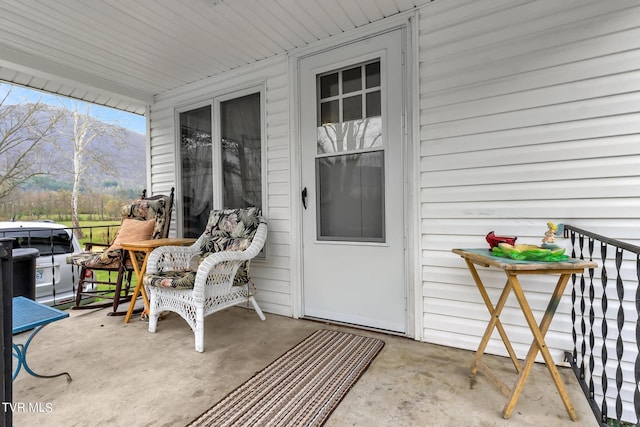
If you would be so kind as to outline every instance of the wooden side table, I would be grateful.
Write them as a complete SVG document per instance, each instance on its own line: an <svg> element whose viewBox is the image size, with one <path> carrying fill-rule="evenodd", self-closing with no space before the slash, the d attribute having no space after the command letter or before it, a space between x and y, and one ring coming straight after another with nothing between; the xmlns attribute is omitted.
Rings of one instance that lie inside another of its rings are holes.
<svg viewBox="0 0 640 427"><path fill-rule="evenodd" d="M127 313L124 322L128 323L133 312L137 297L141 294L143 299L145 312L149 313L149 300L145 289L142 283L142 279L146 270L148 259L153 249L162 246L187 246L192 244L197 240L193 238L161 238L159 239L153 239L134 242L122 243L123 250L127 250L131 259L137 279L137 283L133 293ZM144 253L144 259L142 265L140 266L136 257L136 252Z"/></svg>
<svg viewBox="0 0 640 427"><path fill-rule="evenodd" d="M463 257L486 306L491 317L476 353L471 367L470 378L474 377L479 369L509 398L502 412L503 418L509 418L517 402L535 360L536 354L540 352L550 373L569 416L574 422L578 419L577 415L544 339L565 288L572 274L582 274L585 268L597 268L597 262L575 259L557 262L542 262L520 261L492 256L488 249L452 249L453 252ZM523 365L521 365L501 323L499 317L511 291L513 291L528 325L533 335L533 339ZM559 275L556 285L541 321L538 326L517 275L545 275ZM481 360L492 333L496 327L518 374L516 384L511 388L504 384ZM505 272L507 279L499 299L494 307L474 265L498 268Z"/></svg>

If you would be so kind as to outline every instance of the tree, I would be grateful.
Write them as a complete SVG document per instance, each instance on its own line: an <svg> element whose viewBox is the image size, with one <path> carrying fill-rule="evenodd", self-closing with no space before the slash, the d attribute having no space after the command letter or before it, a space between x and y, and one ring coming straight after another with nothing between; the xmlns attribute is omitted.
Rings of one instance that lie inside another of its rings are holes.
<svg viewBox="0 0 640 427"><path fill-rule="evenodd" d="M71 129L71 135L61 133L61 140L66 138L70 140L73 149L69 155L73 166L73 177L71 197L72 208L71 215L72 224L79 239L83 237L80 227L78 215L79 198L83 176L90 171L105 172L112 162L121 160L116 153L104 153L99 150L92 150L88 148L102 138L113 138L117 146L125 143L123 128L102 122L90 116L90 104L82 103L87 106L85 111L81 111L81 103L76 102L61 122L65 124L64 129Z"/></svg>
<svg viewBox="0 0 640 427"><path fill-rule="evenodd" d="M5 105L11 91L10 89L0 101L0 199L4 199L18 186L34 176L43 174L50 165L42 161L44 156L39 155L39 149L43 142L49 139L55 138L55 128L61 117L61 113L56 109L39 102L29 104Z"/></svg>

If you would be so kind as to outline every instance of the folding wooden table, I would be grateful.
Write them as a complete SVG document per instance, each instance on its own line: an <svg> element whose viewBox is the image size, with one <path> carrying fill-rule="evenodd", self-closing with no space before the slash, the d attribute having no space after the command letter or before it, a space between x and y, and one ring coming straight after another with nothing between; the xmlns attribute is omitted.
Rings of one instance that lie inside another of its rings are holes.
<svg viewBox="0 0 640 427"><path fill-rule="evenodd" d="M161 238L132 242L123 242L122 245L123 250L127 250L133 265L136 275L137 281L124 322L128 323L133 313L138 295L142 295L144 307L143 315L149 312L149 300L145 289L142 283L143 275L145 274L148 261L150 254L155 248L163 246L187 246L192 244L197 240L193 238ZM136 252L144 253L144 260L140 266L136 257Z"/></svg>
<svg viewBox="0 0 640 427"><path fill-rule="evenodd" d="M479 368L508 398L502 412L503 418L509 418L517 402L535 360L538 351L541 353L569 416L575 422L578 418L555 364L550 354L544 339L569 279L574 274L582 274L584 269L598 267L596 262L574 259L569 259L561 262L519 261L493 256L489 249L453 249L453 252L463 257L486 306L491 314L491 318L476 352L471 368L470 377L474 378ZM499 318L511 291L513 291L528 325L533 335L533 340L522 366L519 361L502 325ZM559 275L556 285L541 321L538 326L517 275L533 275ZM518 374L517 381L513 387L509 388L481 360L492 333L496 327ZM499 299L494 307L489 297L475 265L498 268L504 271L507 279Z"/></svg>

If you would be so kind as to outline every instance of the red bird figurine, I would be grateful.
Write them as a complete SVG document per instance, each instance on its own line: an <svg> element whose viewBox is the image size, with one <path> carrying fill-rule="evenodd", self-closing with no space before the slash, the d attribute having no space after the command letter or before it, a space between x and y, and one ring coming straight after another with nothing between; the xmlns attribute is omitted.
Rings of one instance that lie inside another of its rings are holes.
<svg viewBox="0 0 640 427"><path fill-rule="evenodd" d="M512 245L515 245L515 240L516 242L517 237L513 236L496 236L493 230L486 235L486 239L489 244L491 248L496 247L498 244L503 242L508 243Z"/></svg>

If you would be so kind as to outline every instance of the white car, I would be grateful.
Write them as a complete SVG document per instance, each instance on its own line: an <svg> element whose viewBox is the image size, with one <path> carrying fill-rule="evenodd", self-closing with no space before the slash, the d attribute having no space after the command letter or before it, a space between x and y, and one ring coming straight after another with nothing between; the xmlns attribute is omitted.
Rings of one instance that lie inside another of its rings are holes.
<svg viewBox="0 0 640 427"><path fill-rule="evenodd" d="M72 265L66 263L66 259L69 255L83 251L77 239L67 226L48 221L25 221L19 222L5 221L0 223L0 237L14 238L13 249L34 248L39 250L39 256L36 260L35 282L36 288L36 301L51 306L67 305L75 301L75 287L78 271L73 272Z"/></svg>

